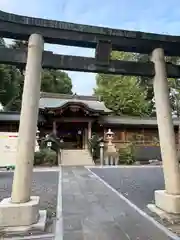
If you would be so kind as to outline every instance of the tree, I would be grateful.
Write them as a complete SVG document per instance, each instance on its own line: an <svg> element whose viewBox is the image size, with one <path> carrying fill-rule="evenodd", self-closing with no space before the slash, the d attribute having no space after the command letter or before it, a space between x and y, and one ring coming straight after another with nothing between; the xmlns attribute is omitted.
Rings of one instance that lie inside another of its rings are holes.
<svg viewBox="0 0 180 240"><path fill-rule="evenodd" d="M20 110L21 104L22 93L23 91L24 69L6 65L0 65L0 77L1 81L0 86L0 92L1 90L6 91L0 96L0 100L5 107L6 110ZM42 91L55 93L72 94L72 83L70 78L67 73L64 72L59 70L49 70L47 69L42 71L41 90ZM21 41L15 40L9 47L16 49L26 49L28 45L27 41ZM3 45L3 41L0 41L0 47L2 43ZM2 47L6 47L5 45Z"/></svg>
<svg viewBox="0 0 180 240"><path fill-rule="evenodd" d="M28 42L23 40L22 41L16 40L14 40L12 44L10 46L11 48L16 49L27 49L28 45Z"/></svg>
<svg viewBox="0 0 180 240"><path fill-rule="evenodd" d="M42 74L42 78L41 91L47 92L58 93L68 94L72 94L72 83L70 78L67 73L63 72L64 71L54 70L49 70L45 69L47 70L43 70Z"/></svg>
<svg viewBox="0 0 180 240"><path fill-rule="evenodd" d="M15 98L19 93L19 84L22 80L22 78L21 74L17 68L13 66L2 64L0 64L0 101L4 107L5 106L11 101L12 103L15 99ZM4 39L0 39L0 47L7 47L5 43Z"/></svg>
<svg viewBox="0 0 180 240"><path fill-rule="evenodd" d="M7 65L0 65L0 80L1 78L0 85L0 89L1 93L0 96L0 101L5 108L5 110L16 110L16 105L19 106L18 101L18 99L20 99L22 93L21 89L23 89L20 87L22 82L23 82L23 77L21 73L16 67Z"/></svg>
<svg viewBox="0 0 180 240"><path fill-rule="evenodd" d="M71 94L72 94L72 85L71 80L67 73L64 72L59 70L51 70L45 69L44 71L43 69L42 76L41 91L56 93ZM17 49L27 49L28 45L28 43L27 41L23 41L15 40L11 46L12 48Z"/></svg>
<svg viewBox="0 0 180 240"><path fill-rule="evenodd" d="M140 86L141 86L147 91L146 100L148 100L150 105L149 108L149 110L151 114L151 116L154 116L155 114L154 99L153 82L152 78L144 76L140 76L136 78L138 79ZM136 54L136 61L141 62L150 62L150 59L148 54Z"/></svg>
<svg viewBox="0 0 180 240"><path fill-rule="evenodd" d="M96 78L97 87L94 90L96 95L100 96L105 103L105 104L109 109L113 110L114 114L118 115L122 115L141 116L148 115L150 111L150 104L148 100L146 100L147 96L147 90L140 85L138 78L129 76L116 75L112 75L98 74ZM134 54L118 52L113 52L111 58L121 60L134 60L136 56Z"/></svg>
<svg viewBox="0 0 180 240"><path fill-rule="evenodd" d="M171 106L172 110L172 114L180 119L180 79L178 78L169 78L168 80L170 95ZM180 58L178 57L166 57L166 62L169 62L176 65L179 65L180 61Z"/></svg>
<svg viewBox="0 0 180 240"><path fill-rule="evenodd" d="M179 121L178 134L178 157L180 160L180 79L171 79L173 78L169 79L170 96L171 105L172 111L173 116L175 116L177 117ZM172 58L168 60L175 64L177 64L179 63L179 59L177 58Z"/></svg>

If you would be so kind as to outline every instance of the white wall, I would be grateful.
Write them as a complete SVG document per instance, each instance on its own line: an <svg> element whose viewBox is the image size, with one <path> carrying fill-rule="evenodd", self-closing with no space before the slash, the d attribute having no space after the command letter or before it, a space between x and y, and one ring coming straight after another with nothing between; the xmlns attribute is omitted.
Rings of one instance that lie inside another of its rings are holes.
<svg viewBox="0 0 180 240"><path fill-rule="evenodd" d="M18 132L0 132L0 167L9 166L11 165L15 165L16 154L18 141ZM36 139L36 144L35 151L38 151L39 149L39 147Z"/></svg>

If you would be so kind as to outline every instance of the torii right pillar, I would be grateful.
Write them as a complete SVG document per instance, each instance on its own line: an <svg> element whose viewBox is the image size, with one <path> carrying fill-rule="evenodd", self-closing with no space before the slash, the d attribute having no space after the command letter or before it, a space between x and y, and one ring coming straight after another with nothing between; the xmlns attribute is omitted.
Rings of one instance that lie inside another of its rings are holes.
<svg viewBox="0 0 180 240"><path fill-rule="evenodd" d="M153 82L157 119L159 135L161 152L165 184L165 190L159 190L155 191L155 203L156 207L168 213L180 214L180 171L177 154L175 139L174 127L173 125L171 109L169 97L168 81L167 80L166 66L163 49L159 48L153 50L151 60L154 64L155 70L155 74Z"/></svg>

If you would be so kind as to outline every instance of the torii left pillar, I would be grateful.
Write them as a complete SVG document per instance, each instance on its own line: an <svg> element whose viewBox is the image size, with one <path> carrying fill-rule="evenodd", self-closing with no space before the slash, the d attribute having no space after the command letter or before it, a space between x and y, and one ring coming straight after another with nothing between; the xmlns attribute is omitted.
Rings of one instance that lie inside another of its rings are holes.
<svg viewBox="0 0 180 240"><path fill-rule="evenodd" d="M45 220L46 215L46 211L40 212L39 209L39 202L40 200L39 196L31 196L32 178L34 156L35 144L37 125L39 102L40 94L42 62L42 55L44 46L44 42L42 36L38 34L32 34L29 39L27 61L25 75L23 94L22 101L20 121L18 145L17 150L16 161L13 184L12 189L12 193L11 198L7 198L3 200L0 204L0 227L8 227L29 226L38 223L43 215Z"/></svg>

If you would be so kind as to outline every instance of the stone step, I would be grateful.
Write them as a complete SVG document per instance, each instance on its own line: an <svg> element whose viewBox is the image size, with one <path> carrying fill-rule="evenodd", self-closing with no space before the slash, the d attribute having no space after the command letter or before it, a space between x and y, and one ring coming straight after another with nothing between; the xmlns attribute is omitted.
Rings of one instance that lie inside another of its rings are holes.
<svg viewBox="0 0 180 240"><path fill-rule="evenodd" d="M78 149L76 150L63 150L62 153L62 165L75 166L94 165L93 162L92 158L88 150L82 149Z"/></svg>

